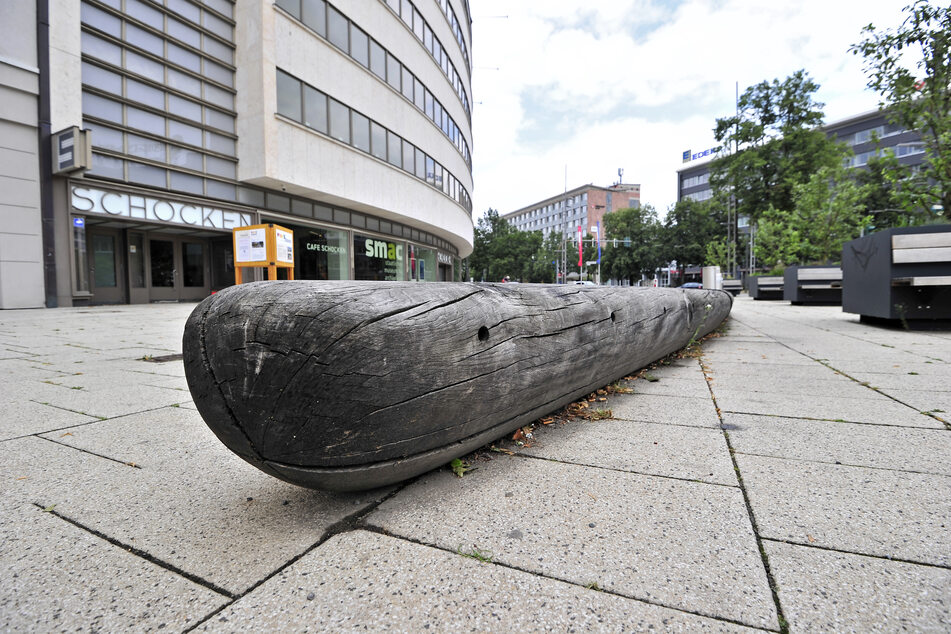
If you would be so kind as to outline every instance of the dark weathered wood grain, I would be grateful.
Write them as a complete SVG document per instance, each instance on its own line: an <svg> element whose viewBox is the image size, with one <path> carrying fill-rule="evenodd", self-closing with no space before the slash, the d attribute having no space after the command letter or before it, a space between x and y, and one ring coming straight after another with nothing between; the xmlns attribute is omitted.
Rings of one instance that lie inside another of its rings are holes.
<svg viewBox="0 0 951 634"><path fill-rule="evenodd" d="M270 474L304 486L342 490L364 489L404 479L438 466L686 345L692 339L715 329L729 313L733 301L728 292L672 289L490 284L297 281L252 283L226 289L200 303L187 322L183 346L186 375L195 403L210 428L235 453Z"/></svg>

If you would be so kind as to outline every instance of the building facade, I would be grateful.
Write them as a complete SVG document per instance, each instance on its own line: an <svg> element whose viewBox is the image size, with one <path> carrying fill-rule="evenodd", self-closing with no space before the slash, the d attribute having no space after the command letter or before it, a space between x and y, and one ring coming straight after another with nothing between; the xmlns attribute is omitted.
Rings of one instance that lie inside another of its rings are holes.
<svg viewBox="0 0 951 634"><path fill-rule="evenodd" d="M522 231L541 231L545 237L554 232L565 237L575 238L579 226L585 234L595 234L605 214L625 208L636 208L640 206L640 184L617 184L607 187L594 186L589 184L568 191L501 216L516 229Z"/></svg>
<svg viewBox="0 0 951 634"><path fill-rule="evenodd" d="M270 222L293 230L296 279L452 280L461 276L459 261L471 252L471 21L467 0L81 0L40 0L3 5L0 23L0 136L0 179L15 179L24 193L0 199L0 308L194 300L234 283L232 229Z"/></svg>
<svg viewBox="0 0 951 634"><path fill-rule="evenodd" d="M919 132L906 130L888 122L885 112L874 110L828 124L822 128L828 136L846 144L854 152L848 163L850 168L865 169L870 158L887 150L892 151L902 165L914 166L923 163L925 148ZM677 182L678 200L709 200L713 194L709 184L710 164L715 157L715 152L709 151L693 156L688 150L684 155L684 165L677 172Z"/></svg>

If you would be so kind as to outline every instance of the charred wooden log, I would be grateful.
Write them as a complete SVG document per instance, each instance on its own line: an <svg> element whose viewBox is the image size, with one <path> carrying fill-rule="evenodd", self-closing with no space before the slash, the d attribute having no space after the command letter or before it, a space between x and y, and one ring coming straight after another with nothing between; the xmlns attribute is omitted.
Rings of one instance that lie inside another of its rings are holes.
<svg viewBox="0 0 951 634"><path fill-rule="evenodd" d="M444 464L680 348L717 327L729 314L733 299L724 291L668 289L500 284L288 281L251 283L226 289L199 303L186 324L183 345L186 376L194 400L204 420L223 443L242 458L271 475L302 486L335 490L361 490L399 481Z"/></svg>

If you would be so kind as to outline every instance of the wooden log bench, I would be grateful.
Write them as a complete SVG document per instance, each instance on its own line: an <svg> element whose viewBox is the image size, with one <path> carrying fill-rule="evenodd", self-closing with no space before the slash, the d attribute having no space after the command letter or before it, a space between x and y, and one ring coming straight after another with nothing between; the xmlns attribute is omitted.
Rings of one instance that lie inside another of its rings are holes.
<svg viewBox="0 0 951 634"><path fill-rule="evenodd" d="M846 243L843 248L843 311L861 315L863 319L914 322L925 320L951 320L951 224L921 227L900 228L883 231Z"/></svg>
<svg viewBox="0 0 951 634"><path fill-rule="evenodd" d="M749 276L747 279L748 292L751 297L756 300L779 300L783 299L783 290L784 278L781 276Z"/></svg>
<svg viewBox="0 0 951 634"><path fill-rule="evenodd" d="M212 431L237 455L271 475L302 486L335 490L364 490L415 476L486 444L680 348L715 329L729 314L733 299L725 291L680 289L513 284L273 281L229 287L198 304L187 322L182 343L186 376L196 407Z"/></svg>
<svg viewBox="0 0 951 634"><path fill-rule="evenodd" d="M842 303L842 267L818 266L790 266L785 269L784 275L783 298L793 304L814 304L837 305Z"/></svg>

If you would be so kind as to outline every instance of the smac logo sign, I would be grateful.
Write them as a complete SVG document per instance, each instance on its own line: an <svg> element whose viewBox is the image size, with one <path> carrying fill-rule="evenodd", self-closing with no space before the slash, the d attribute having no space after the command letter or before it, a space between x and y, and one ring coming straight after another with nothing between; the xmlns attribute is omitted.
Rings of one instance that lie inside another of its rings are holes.
<svg viewBox="0 0 951 634"><path fill-rule="evenodd" d="M374 240L368 238L365 242L365 256L370 257L396 261L402 261L403 257L403 246L401 245L380 240Z"/></svg>

